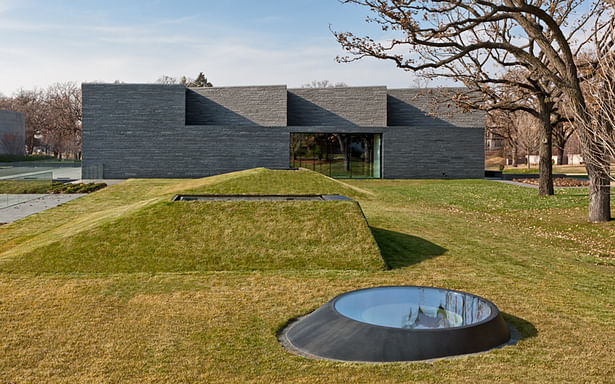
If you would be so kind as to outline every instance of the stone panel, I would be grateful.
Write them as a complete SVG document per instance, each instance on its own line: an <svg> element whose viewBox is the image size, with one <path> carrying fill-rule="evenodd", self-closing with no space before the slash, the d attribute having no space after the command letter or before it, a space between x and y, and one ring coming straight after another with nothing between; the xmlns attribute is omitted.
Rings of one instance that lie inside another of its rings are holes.
<svg viewBox="0 0 615 384"><path fill-rule="evenodd" d="M139 84L82 84L82 91L82 165L85 172L82 176L93 176L91 171L102 165L104 178L118 178L131 177L139 167L148 165L152 154L159 152L176 151L174 135L179 134L185 123L185 87L181 85ZM168 142L164 143L159 138L165 138Z"/></svg>
<svg viewBox="0 0 615 384"><path fill-rule="evenodd" d="M107 132L109 139L106 146L98 149L97 156L103 167L103 178L196 178L257 167L289 167L289 133L285 127L201 126L176 126L172 129L168 128L164 132L153 130L142 130L129 136L123 135L122 130Z"/></svg>
<svg viewBox="0 0 615 384"><path fill-rule="evenodd" d="M287 120L287 107L286 86L247 86L245 87L221 87L191 88L186 90L186 124L193 125L258 126L286 126Z"/></svg>
<svg viewBox="0 0 615 384"><path fill-rule="evenodd" d="M301 88L288 90L288 126L350 126L381 127L386 125L387 99L386 87L382 86L375 87L351 87L329 88Z"/></svg>
<svg viewBox="0 0 615 384"><path fill-rule="evenodd" d="M25 152L25 115L19 112L0 110L0 154L23 155Z"/></svg>
<svg viewBox="0 0 615 384"><path fill-rule="evenodd" d="M450 126L471 128L484 127L485 121L485 113L478 111L464 112L453 103L450 98L456 90L460 90L462 88L408 89L394 89L388 90L387 101L387 108L388 126L452 127Z"/></svg>
<svg viewBox="0 0 615 384"><path fill-rule="evenodd" d="M432 126L424 127L387 127L383 136L383 178L484 178L484 130L459 127L436 127Z"/></svg>

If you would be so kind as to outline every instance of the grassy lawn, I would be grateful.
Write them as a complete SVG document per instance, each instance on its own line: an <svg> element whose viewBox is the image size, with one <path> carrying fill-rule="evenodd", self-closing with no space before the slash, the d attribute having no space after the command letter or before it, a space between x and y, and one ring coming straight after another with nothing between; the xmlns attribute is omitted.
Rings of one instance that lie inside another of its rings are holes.
<svg viewBox="0 0 615 384"><path fill-rule="evenodd" d="M0 194L38 194L45 193L51 188L52 184L52 180L26 180L28 181L20 180L0 180Z"/></svg>
<svg viewBox="0 0 615 384"><path fill-rule="evenodd" d="M587 189L567 189L550 198L536 198L535 190L488 181L366 180L335 181L312 172L272 171L258 169L196 180L130 180L0 228L0 383L45 382L358 382L612 382L615 372L615 250L614 223L595 225L586 223ZM311 360L290 354L277 343L276 332L290 319L312 311L337 294L356 288L394 284L431 285L468 291L492 300L522 335L518 344L478 355L429 362L372 364L345 363ZM168 202L176 193L261 193L344 194L359 201L384 257L394 269L386 270L356 205L346 202Z"/></svg>
<svg viewBox="0 0 615 384"><path fill-rule="evenodd" d="M553 173L556 174L584 175L587 175L587 171L584 165L553 165ZM506 166L503 172L513 174L539 174L539 169L537 165L532 165L531 169L526 167L528 166L522 164L517 167ZM499 170L498 166L493 166L486 169Z"/></svg>

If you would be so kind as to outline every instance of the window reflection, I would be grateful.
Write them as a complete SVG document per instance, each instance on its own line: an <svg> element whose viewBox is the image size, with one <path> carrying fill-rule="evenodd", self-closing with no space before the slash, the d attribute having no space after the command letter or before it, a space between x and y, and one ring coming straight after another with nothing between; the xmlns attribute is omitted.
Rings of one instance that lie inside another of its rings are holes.
<svg viewBox="0 0 615 384"><path fill-rule="evenodd" d="M290 141L290 166L307 168L335 178L381 178L381 135L369 133L350 134L334 133L318 133L314 134L292 133Z"/></svg>
<svg viewBox="0 0 615 384"><path fill-rule="evenodd" d="M477 323L491 316L491 309L488 303L479 297L458 292L424 287L380 287L348 293L336 301L335 306L336 310L343 315L358 321L384 326L409 329L430 329L458 327Z"/></svg>

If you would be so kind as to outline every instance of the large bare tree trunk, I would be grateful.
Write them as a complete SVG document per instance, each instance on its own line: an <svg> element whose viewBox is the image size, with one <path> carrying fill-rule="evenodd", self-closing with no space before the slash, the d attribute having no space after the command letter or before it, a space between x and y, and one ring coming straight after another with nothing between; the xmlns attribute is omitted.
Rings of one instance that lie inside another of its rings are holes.
<svg viewBox="0 0 615 384"><path fill-rule="evenodd" d="M539 189L538 196L554 195L554 192L552 170L552 144L553 127L551 123L551 116L553 108L553 102L545 97L543 93L538 95L538 103L540 115L540 122L541 126L539 132ZM535 82L538 88L539 88L538 82Z"/></svg>
<svg viewBox="0 0 615 384"><path fill-rule="evenodd" d="M554 193L552 170L552 128L550 121L543 119L542 123L543 127L540 131L539 159L539 189L538 196L553 195Z"/></svg>
<svg viewBox="0 0 615 384"><path fill-rule="evenodd" d="M590 164L586 165L590 182L589 191L589 221L593 223L606 222L611 219L610 208L610 179L607 171L602 167L596 167Z"/></svg>
<svg viewBox="0 0 615 384"><path fill-rule="evenodd" d="M593 138L593 132L591 132L592 120L584 103L584 99L577 97L575 108L575 116L578 121L578 127L577 132L582 144L582 153L585 163L590 183L589 188L589 213L588 221L594 223L606 222L611 219L610 198L610 178L609 159L606 155L604 147ZM579 88L578 93L581 93Z"/></svg>
<svg viewBox="0 0 615 384"><path fill-rule="evenodd" d="M518 150L516 145L513 145L512 148L512 165L513 167L517 167L518 163L517 165Z"/></svg>

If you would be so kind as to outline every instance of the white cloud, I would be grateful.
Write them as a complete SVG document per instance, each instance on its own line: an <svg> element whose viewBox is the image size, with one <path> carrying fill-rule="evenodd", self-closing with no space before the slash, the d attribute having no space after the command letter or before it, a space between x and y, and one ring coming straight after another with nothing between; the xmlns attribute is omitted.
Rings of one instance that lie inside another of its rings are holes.
<svg viewBox="0 0 615 384"><path fill-rule="evenodd" d="M395 67L394 63L370 59L348 64L335 63L335 56L344 53L333 38L329 36L292 45L259 33L213 25L209 29L189 28L191 18L162 19L147 23L130 25L86 24L65 25L53 24L40 25L21 21L4 24L5 20L0 14L0 27L9 31L21 31L20 35L32 35L31 40L14 41L0 36L0 92L10 94L20 88L44 87L55 82L68 81L97 81L152 82L164 74L174 76L188 75L194 77L202 70L214 85L286 84L290 87L298 87L313 80L327 80L355 85L386 85L390 87L406 87L414 84L414 76ZM157 28L166 24L171 28ZM176 23L183 28L175 28Z"/></svg>
<svg viewBox="0 0 615 384"><path fill-rule="evenodd" d="M1 14L7 11L11 8L11 3L7 0L0 0L0 14Z"/></svg>

